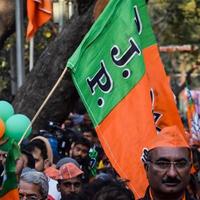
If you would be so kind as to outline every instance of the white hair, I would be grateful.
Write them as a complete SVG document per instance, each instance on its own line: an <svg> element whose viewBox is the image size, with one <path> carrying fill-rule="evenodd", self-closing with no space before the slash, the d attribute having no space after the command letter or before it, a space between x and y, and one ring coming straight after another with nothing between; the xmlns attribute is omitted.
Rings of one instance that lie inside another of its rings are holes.
<svg viewBox="0 0 200 200"><path fill-rule="evenodd" d="M20 179L21 180L28 183L38 185L40 188L40 192L41 196L43 199L47 198L48 194L49 187L48 184L48 179L46 175L44 173L36 171L37 170L28 170L30 171L25 171L25 172L21 174Z"/></svg>

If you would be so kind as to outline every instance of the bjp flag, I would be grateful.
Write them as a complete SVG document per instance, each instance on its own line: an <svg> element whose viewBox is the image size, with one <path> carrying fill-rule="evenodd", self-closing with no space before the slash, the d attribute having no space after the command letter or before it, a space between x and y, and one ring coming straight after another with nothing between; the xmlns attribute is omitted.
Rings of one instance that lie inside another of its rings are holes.
<svg viewBox="0 0 200 200"><path fill-rule="evenodd" d="M32 38L38 29L40 27L50 20L52 16L52 1L50 0L27 0L27 8L28 22L27 33L27 37L28 39Z"/></svg>
<svg viewBox="0 0 200 200"><path fill-rule="evenodd" d="M155 43L155 39L153 34L149 34L147 38L141 38L140 34L140 26L151 26L145 20L147 18L145 1L141 0L110 0L107 6L91 28L77 49L67 63L67 67L70 69L73 80L92 120L103 148L110 161L115 169L121 177L130 181L129 185L137 198L142 197L148 184L146 178L145 172L140 158L144 147L149 138L153 137L156 133L152 111L152 104L150 92L150 87L145 66L143 54L144 49ZM136 12L140 12L144 20L140 22ZM136 22L139 22L138 26ZM142 32L141 34L147 34Z"/></svg>
<svg viewBox="0 0 200 200"><path fill-rule="evenodd" d="M157 132L158 132L163 128L167 126L171 126L175 125L178 126L182 133L184 132L184 128L177 109L175 101L175 97L171 89L169 79L165 72L159 53L158 48L156 41L152 42L154 40L148 39L155 37L148 17L148 13L145 11L141 11L146 9L145 4L144 7L139 7L135 6L133 10L135 14L134 20L137 27L140 38L141 43L147 44L148 48L144 47L142 52L143 54L146 67L146 71L151 89L152 109L153 114ZM96 19L100 14L109 0L98 0L94 10L94 18Z"/></svg>

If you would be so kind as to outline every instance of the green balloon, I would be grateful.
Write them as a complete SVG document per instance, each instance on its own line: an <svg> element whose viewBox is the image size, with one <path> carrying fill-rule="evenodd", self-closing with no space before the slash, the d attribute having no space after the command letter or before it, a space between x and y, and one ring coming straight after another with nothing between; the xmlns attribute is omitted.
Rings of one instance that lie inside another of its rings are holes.
<svg viewBox="0 0 200 200"><path fill-rule="evenodd" d="M14 110L12 105L6 101L2 101L4 100L0 101L0 117L5 123L6 121L6 120L14 114Z"/></svg>
<svg viewBox="0 0 200 200"><path fill-rule="evenodd" d="M13 139L17 142L19 142L21 138L30 124L31 122L27 116L20 114L16 114L12 116L6 121L6 124L5 137L9 137ZM24 138L27 138L30 134L32 130L32 128L30 128L27 132Z"/></svg>

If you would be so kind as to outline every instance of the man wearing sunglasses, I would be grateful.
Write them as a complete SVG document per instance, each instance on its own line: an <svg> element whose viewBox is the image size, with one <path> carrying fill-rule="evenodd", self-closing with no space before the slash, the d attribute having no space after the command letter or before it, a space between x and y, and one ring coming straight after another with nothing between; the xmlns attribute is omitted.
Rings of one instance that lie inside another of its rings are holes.
<svg viewBox="0 0 200 200"><path fill-rule="evenodd" d="M144 150L142 160L144 161L144 165L149 184L144 198L140 200L192 200L192 199L187 192L186 189L190 179L191 161L191 151L189 146L180 130L175 126L170 127L166 127L151 140L146 150Z"/></svg>

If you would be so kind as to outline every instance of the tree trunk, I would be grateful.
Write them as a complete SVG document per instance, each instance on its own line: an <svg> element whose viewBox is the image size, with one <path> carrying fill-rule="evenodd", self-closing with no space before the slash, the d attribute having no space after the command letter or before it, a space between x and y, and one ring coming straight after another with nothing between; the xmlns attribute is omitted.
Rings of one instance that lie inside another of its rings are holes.
<svg viewBox="0 0 200 200"><path fill-rule="evenodd" d="M15 28L15 0L1 0L0 3L0 36L0 47L1 49L3 45L6 38L10 36L10 34L14 32Z"/></svg>
<svg viewBox="0 0 200 200"><path fill-rule="evenodd" d="M27 115L31 120L35 114L42 103L61 74L65 67L68 59L76 49L91 25L92 23L92 10L93 6L90 6L90 9L84 15L75 17L68 22L61 33L54 41L49 44L47 48L42 54L31 72L27 77L25 82L17 94L15 98L13 103L16 113L22 113ZM67 117L69 112L73 110L79 98L75 88L71 80L69 72L68 72L64 79L54 93L33 125L34 132L44 127L49 119L58 122L62 122Z"/></svg>

